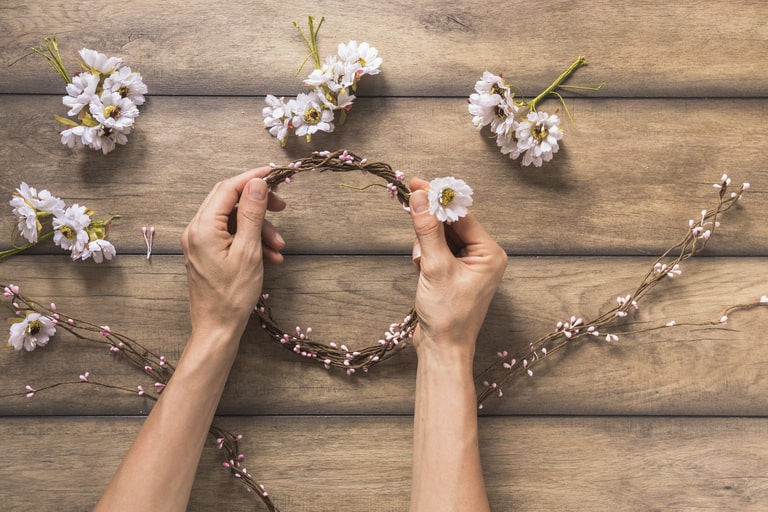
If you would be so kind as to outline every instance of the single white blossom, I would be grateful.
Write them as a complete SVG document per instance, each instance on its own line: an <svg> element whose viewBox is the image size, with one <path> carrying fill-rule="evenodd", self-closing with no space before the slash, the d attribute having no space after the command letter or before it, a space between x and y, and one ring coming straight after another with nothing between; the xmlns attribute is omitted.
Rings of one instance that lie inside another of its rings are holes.
<svg viewBox="0 0 768 512"><path fill-rule="evenodd" d="M89 236L86 229L90 224L90 218L86 213L86 207L74 204L60 214L55 215L52 223L54 230L54 243L65 250L71 250L73 254L82 252L89 240Z"/></svg>
<svg viewBox="0 0 768 512"><path fill-rule="evenodd" d="M504 91L508 89L508 88L503 79L500 75L496 75L488 71L485 71L482 76L481 80L477 81L475 85L475 91L480 94L498 95L503 97Z"/></svg>
<svg viewBox="0 0 768 512"><path fill-rule="evenodd" d="M56 332L55 324L53 320L36 312L30 312L23 321L14 323L10 327L10 334L8 342L15 350L20 350L23 348L28 351L32 351L38 346L45 346L49 340Z"/></svg>
<svg viewBox="0 0 768 512"><path fill-rule="evenodd" d="M302 93L297 96L294 111L294 115L291 121L295 129L298 136L306 135L308 139L318 131L332 132L334 128L333 120L334 116L332 111L323 107L323 102L314 91L307 94Z"/></svg>
<svg viewBox="0 0 768 512"><path fill-rule="evenodd" d="M92 149L101 150L105 155L114 150L116 146L116 144L125 145L128 139L127 137L131 132L131 128L126 128L120 131L109 128L99 124L92 132L85 132L91 136L92 136L92 139L88 144ZM85 138L83 140L85 143Z"/></svg>
<svg viewBox="0 0 768 512"><path fill-rule="evenodd" d="M115 57L109 57L99 52L84 48L79 51L80 57L85 65L95 71L101 74L108 75L115 71L122 63L122 59Z"/></svg>
<svg viewBox="0 0 768 512"><path fill-rule="evenodd" d="M272 95L268 95L264 98L267 106L263 108L262 113L264 120L264 125L272 136L277 138L284 145L288 135L288 132L291 127L291 120L294 114L294 107L296 102L292 99L286 102L283 97L278 98Z"/></svg>
<svg viewBox="0 0 768 512"><path fill-rule="evenodd" d="M454 222L467 214L467 208L473 204L472 196L473 192L471 188L462 180L451 177L445 177L432 180L429 185L428 197L429 201L429 212L437 217L440 222Z"/></svg>
<svg viewBox="0 0 768 512"><path fill-rule="evenodd" d="M116 250L113 244L107 240L103 239L97 239L90 242L80 253L72 255L72 259L78 259L85 260L90 257L97 263L101 263L105 260L111 260L116 254Z"/></svg>
<svg viewBox="0 0 768 512"><path fill-rule="evenodd" d="M38 217L38 212L55 213L61 213L64 209L64 202L60 199L51 195L48 190L42 190L38 193L34 187L30 187L26 182L22 182L9 203L13 208L13 213L19 217L17 223L17 228L20 234L31 243L37 243L40 224Z"/></svg>
<svg viewBox="0 0 768 512"><path fill-rule="evenodd" d="M338 55L344 62L347 68L354 72L355 80L359 80L364 74L374 75L379 73L382 60L378 55L377 49L371 46L366 41L358 45L356 41L352 40L348 44L340 43L338 46Z"/></svg>
<svg viewBox="0 0 768 512"><path fill-rule="evenodd" d="M139 73L132 72L130 67L124 66L117 70L104 80L103 90L120 94L121 98L129 98L134 105L141 105L145 103L145 95L148 89Z"/></svg>
<svg viewBox="0 0 768 512"><path fill-rule="evenodd" d="M474 93L469 96L468 103L468 111L473 116L472 123L479 129L490 124L496 119L498 106L503 100L501 96L496 94L480 93Z"/></svg>
<svg viewBox="0 0 768 512"><path fill-rule="evenodd" d="M62 100L64 105L70 108L67 114L70 116L77 116L83 108L88 105L96 95L96 90L99 83L99 76L87 72L83 72L74 76L71 81L66 87L67 94Z"/></svg>
<svg viewBox="0 0 768 512"><path fill-rule="evenodd" d="M10 204L13 208L13 213L18 216L17 228L20 235L26 239L31 243L35 243L38 241L39 223L36 210L20 197L15 196L11 199Z"/></svg>
<svg viewBox="0 0 768 512"><path fill-rule="evenodd" d="M519 153L523 154L522 165L527 166L531 164L537 167L541 166L543 162L551 160L554 153L559 150L558 140L562 139L562 133L559 128L560 118L556 115L550 115L545 112L529 112L526 120L520 122L515 132ZM512 152L509 157L516 158Z"/></svg>
<svg viewBox="0 0 768 512"><path fill-rule="evenodd" d="M120 131L124 132L133 126L136 118L139 114L138 107L128 98L123 98L119 93L106 90L100 96L93 98L90 104L90 110L92 115L97 122L112 131Z"/></svg>

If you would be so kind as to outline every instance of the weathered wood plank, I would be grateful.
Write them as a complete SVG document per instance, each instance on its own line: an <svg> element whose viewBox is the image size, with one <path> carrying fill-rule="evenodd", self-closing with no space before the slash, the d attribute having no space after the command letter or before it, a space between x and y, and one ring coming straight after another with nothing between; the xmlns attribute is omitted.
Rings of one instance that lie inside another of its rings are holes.
<svg viewBox="0 0 768 512"><path fill-rule="evenodd" d="M481 418L480 435L486 484L493 510L508 512L522 510L621 511L672 510L762 511L768 496L768 449L765 442L768 426L766 418L528 417L530 418ZM264 483L275 503L285 512L308 511L402 511L407 509L410 473L412 419L408 417L268 417L224 417L221 424L244 436L242 443L248 469ZM141 424L140 418L72 418L5 418L0 423L0 447L6 461L0 468L0 496L9 511L58 510L65 512L92 507ZM188 510L253 510L253 498L222 470L212 441L204 451Z"/></svg>
<svg viewBox="0 0 768 512"><path fill-rule="evenodd" d="M538 93L580 54L588 56L593 67L579 75L573 83L608 84L604 94L616 96L765 96L768 74L761 64L768 56L768 35L763 22L768 16L768 7L764 2L707 0L614 2L607 0L569 4L556 0L516 3L513 11L505 1L492 0L479 7L469 2L446 3L433 0L417 3L401 1L371 3L325 2L321 10L315 2L250 2L189 0L178 10L150 0L136 0L127 7L85 1L75 5L58 0L28 2L13 0L4 2L0 24L0 66L7 70L0 78L0 93L53 93L61 90L61 82L47 64L28 49L55 32L72 70L76 66L75 52L84 46L123 57L128 64L143 74L152 94L261 95L271 92L289 95L301 90L301 81L293 75L308 51L291 21L305 22L308 13L328 16L319 38L321 56L334 53L339 42L366 40L378 48L384 59L383 75L366 80L360 92L364 95L409 96L466 96L485 69L503 73L530 94Z"/></svg>
<svg viewBox="0 0 768 512"><path fill-rule="evenodd" d="M490 399L484 411L493 414L620 414L767 415L768 399L763 391L768 385L768 339L764 334L768 308L733 314L726 329L682 327L626 336L611 346L600 340L582 342L538 365L534 378L524 378L507 387L504 399ZM75 265L59 257L22 256L3 263L1 275L21 285L23 292L45 303L54 300L62 312L126 333L175 361L188 335L186 281L181 257L159 256L148 263L144 258L123 256L108 265ZM357 347L375 343L391 322L400 320L410 307L416 279L408 257L354 257L290 256L284 265L268 268L265 287L279 322L289 331L297 325L313 327L316 339ZM412 408L415 356L410 350L372 370L368 375L349 378L341 372L328 372L268 340L258 325L250 326L220 409L226 413L407 414ZM593 318L613 305L617 296L632 292L652 262L650 257L583 257L563 258L513 257L478 342L477 371L494 361L499 349L516 353L572 315ZM680 323L717 321L728 305L755 301L768 292L765 258L700 258L686 262L681 279L661 284L631 317L634 327L614 328L613 333L664 324L673 319ZM94 379L134 389L140 384L149 389L154 383L101 348L61 335L48 346L31 353L0 350L0 394L21 391L27 383L37 388L60 381L78 381L78 375L89 370ZM0 400L0 414L134 414L148 411L151 402L131 395L79 384L39 394L30 400L23 397Z"/></svg>
<svg viewBox="0 0 768 512"><path fill-rule="evenodd" d="M336 134L315 137L311 145L294 139L285 152L261 127L260 98L151 98L128 145L109 155L70 150L59 143L52 114L60 110L59 97L0 96L0 188L8 198L22 180L53 191L70 202L86 204L100 215L123 214L110 234L120 252L144 252L140 226L156 226L155 251L179 253L179 234L216 181L271 161L285 164L316 149L347 147L372 160L385 161L412 176L458 175L476 188L475 212L510 254L658 254L681 236L689 220L716 200L711 185L724 173L753 185L741 212L726 216L720 238L711 247L714 254L761 255L768 253L766 148L768 144L765 100L721 100L714 109L711 100L574 100L569 103L580 129L567 132L561 153L545 169L523 168L498 152L493 141L473 127L461 99L364 99ZM360 192L338 189L339 182L370 183L373 179L356 174L342 177L303 176L280 190L290 204L289 210L271 217L288 241L288 253L410 253L413 235L409 220L382 190ZM739 112L741 126L750 126L749 144L744 143L744 130L720 130L714 138L713 129L722 122L724 112ZM9 208L0 218L0 233L10 233L14 222ZM9 247L7 237L0 237L0 247ZM58 250L48 243L42 250L53 253Z"/></svg>

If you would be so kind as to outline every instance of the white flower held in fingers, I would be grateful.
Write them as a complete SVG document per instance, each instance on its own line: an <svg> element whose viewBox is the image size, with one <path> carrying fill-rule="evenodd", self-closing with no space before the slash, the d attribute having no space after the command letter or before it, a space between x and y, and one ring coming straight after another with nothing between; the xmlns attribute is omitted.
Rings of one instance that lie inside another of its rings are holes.
<svg viewBox="0 0 768 512"><path fill-rule="evenodd" d="M435 178L430 182L428 194L430 214L434 215L442 222L454 222L467 214L467 208L473 204L472 196L473 192L471 188L462 180L451 177Z"/></svg>

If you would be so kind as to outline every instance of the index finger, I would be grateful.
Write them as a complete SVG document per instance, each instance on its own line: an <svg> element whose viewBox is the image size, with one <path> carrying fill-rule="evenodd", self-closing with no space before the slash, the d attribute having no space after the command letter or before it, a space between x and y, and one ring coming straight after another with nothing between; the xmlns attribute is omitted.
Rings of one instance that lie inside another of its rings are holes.
<svg viewBox="0 0 768 512"><path fill-rule="evenodd" d="M264 177L271 171L271 167L266 166L250 170L241 174L220 182L213 188L201 205L198 213L212 209L212 216L223 215L228 216L234 209L246 185L251 179Z"/></svg>

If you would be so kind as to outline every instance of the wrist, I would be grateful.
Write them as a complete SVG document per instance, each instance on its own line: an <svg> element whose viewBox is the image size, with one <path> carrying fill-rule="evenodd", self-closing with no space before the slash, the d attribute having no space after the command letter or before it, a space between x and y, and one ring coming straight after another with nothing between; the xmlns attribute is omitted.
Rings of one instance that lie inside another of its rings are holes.
<svg viewBox="0 0 768 512"><path fill-rule="evenodd" d="M422 335L417 337L414 344L420 365L437 366L442 368L460 370L458 371L468 370L471 372L473 366L475 351L475 338L463 339L443 339L437 340L429 336Z"/></svg>

